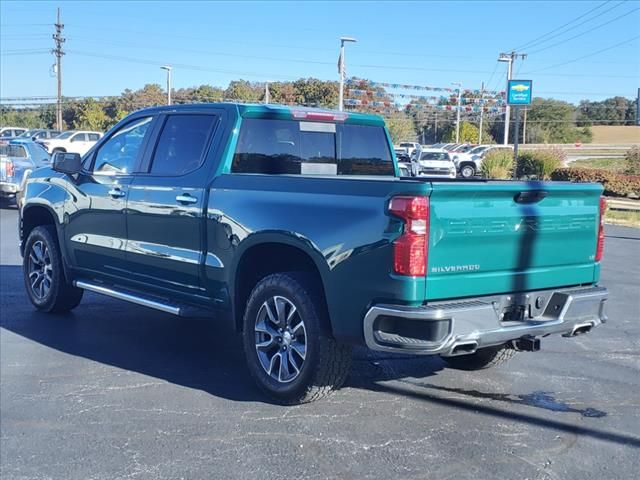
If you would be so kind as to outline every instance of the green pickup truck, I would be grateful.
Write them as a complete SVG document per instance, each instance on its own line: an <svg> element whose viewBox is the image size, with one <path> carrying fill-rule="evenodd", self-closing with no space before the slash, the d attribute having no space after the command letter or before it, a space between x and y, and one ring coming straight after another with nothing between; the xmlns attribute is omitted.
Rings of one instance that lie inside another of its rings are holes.
<svg viewBox="0 0 640 480"><path fill-rule="evenodd" d="M315 400L340 387L348 374L353 344L378 351L442 356L451 367L474 370L502 363L519 350L538 351L541 338L550 334L579 335L607 320L603 309L608 290L598 285L603 246L601 185L589 184L414 178L399 177L391 140L382 120L378 116L281 106L224 104L162 106L139 111L122 120L83 157L73 153L56 153L51 168L37 169L28 178L19 222L26 292L37 310L62 313L78 307L85 289L183 317L207 316L216 322L227 322L241 334L249 370L259 386L276 401L291 404Z"/></svg>

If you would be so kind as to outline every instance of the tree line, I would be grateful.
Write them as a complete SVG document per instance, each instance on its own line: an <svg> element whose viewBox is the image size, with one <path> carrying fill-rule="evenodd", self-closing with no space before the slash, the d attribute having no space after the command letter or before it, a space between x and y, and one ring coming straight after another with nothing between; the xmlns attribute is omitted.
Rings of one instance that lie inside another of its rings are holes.
<svg viewBox="0 0 640 480"><path fill-rule="evenodd" d="M591 138L590 125L636 125L636 101L620 97L614 97L599 102L584 100L577 105L555 99L535 98L527 110L526 142L531 143L568 143L576 141L589 142ZM381 87L367 87L367 80L357 80L363 83L354 87L370 90L368 101L354 110L384 115L393 141L414 140L430 143L455 140L455 112L437 112L425 110L423 101L414 100L400 107L396 106L393 95ZM65 129L85 129L106 131L128 114L140 108L166 104L166 91L159 84L148 84L137 90L126 89L119 96L81 99L63 98L63 118ZM273 82L268 85L269 103L330 108L337 108L339 83L306 77L290 82ZM265 102L265 83L234 80L225 88L206 85L172 90L172 102L177 103L201 103L222 101ZM22 126L28 128L55 128L55 104L34 105L0 105L0 125ZM483 121L482 143L491 143L502 140L504 128L504 115L485 114ZM479 139L479 113L463 113L459 141L477 143ZM512 142L515 129L513 123L510 129ZM511 121L516 122L512 114Z"/></svg>

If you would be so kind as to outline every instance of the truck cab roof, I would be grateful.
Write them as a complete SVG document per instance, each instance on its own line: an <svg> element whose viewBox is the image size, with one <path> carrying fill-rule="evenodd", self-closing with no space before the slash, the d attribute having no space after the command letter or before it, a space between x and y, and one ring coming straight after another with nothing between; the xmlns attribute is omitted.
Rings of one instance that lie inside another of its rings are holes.
<svg viewBox="0 0 640 480"><path fill-rule="evenodd" d="M378 115L348 112L328 109L270 104L220 102L213 103L168 105L146 108L135 113L138 114L152 114L188 111L206 110L213 108L218 108L237 113L240 117L251 118L257 118L292 119L314 121L343 122L345 123L378 126L384 126L384 119Z"/></svg>

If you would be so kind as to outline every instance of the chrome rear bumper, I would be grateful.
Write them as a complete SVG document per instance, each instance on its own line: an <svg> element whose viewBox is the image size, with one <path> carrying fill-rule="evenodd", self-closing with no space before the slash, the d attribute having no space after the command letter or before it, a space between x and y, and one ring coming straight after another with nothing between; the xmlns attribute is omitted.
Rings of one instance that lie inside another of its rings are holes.
<svg viewBox="0 0 640 480"><path fill-rule="evenodd" d="M377 305L369 309L364 319L364 337L368 348L373 350L416 354L449 356L472 353L480 348L502 344L525 337L529 338L557 334L572 336L589 331L607 320L603 306L608 296L607 288L600 287L581 288L553 290L533 293L544 301L537 312L529 309L530 315L520 320L503 320L504 309L507 304L513 306L513 295L493 296L446 303L440 302L419 307L408 307L393 305ZM531 295L522 293L521 298L529 299ZM533 306L523 304L523 308Z"/></svg>

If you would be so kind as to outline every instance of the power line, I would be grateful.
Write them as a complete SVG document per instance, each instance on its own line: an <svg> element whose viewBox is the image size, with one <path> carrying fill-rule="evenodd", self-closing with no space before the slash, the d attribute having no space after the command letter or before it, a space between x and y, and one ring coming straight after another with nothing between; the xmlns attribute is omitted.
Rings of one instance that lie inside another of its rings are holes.
<svg viewBox="0 0 640 480"><path fill-rule="evenodd" d="M580 37L587 34L591 33L596 30L612 23L633 13L640 10L640 7L629 11L604 23L598 25L586 31L560 41L550 45L534 51L530 52L532 54L538 53L555 47L559 45Z"/></svg>
<svg viewBox="0 0 640 480"><path fill-rule="evenodd" d="M552 69L574 63L583 59L591 57L612 49L632 42L640 38L640 35L639 35L626 40L597 51L583 56L560 63L534 70L526 73L528 74L535 73L546 70Z"/></svg>
<svg viewBox="0 0 640 480"><path fill-rule="evenodd" d="M575 29L589 22L598 18L623 4L626 0L620 2L612 7L589 18L582 22L556 34L544 39L540 38L545 37L561 29L577 20L602 7L612 0L609 0L590 10L584 14L570 22L559 28L549 32L536 40L528 42L528 43L524 45L528 48L544 43L552 39L562 35Z"/></svg>
<svg viewBox="0 0 640 480"><path fill-rule="evenodd" d="M237 75L242 75L252 77L265 78L263 77L290 79L298 79L299 77L280 75L276 74L252 72L246 72L231 70L217 69L195 65L175 63L171 62L173 67L180 68L187 70L232 74ZM167 62L162 61L111 55L107 55L94 52L90 52L73 50L68 50L68 53L72 53L76 55L99 58L117 61L129 62L157 66L161 66L166 64Z"/></svg>

